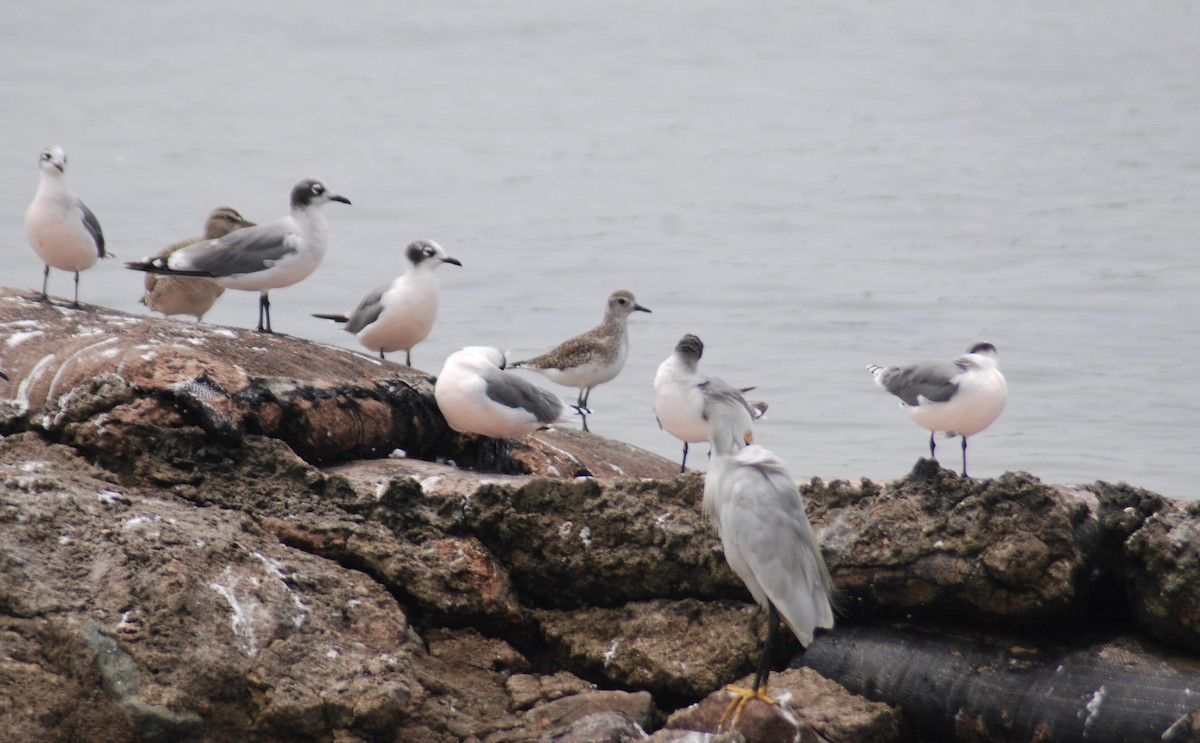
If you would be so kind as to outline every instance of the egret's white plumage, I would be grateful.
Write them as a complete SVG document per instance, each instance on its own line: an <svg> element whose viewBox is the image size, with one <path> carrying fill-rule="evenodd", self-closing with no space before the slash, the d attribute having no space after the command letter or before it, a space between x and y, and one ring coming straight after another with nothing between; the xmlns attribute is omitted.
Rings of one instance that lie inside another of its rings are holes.
<svg viewBox="0 0 1200 743"><path fill-rule="evenodd" d="M898 366L867 365L876 383L900 399L900 404L911 420L930 431L930 455L935 456L934 436L937 432L962 436L963 476L967 476L966 460L967 438L989 427L1002 412L1006 404L1007 384L999 368L996 348L991 343L976 343L965 354L952 359L939 359Z"/></svg>
<svg viewBox="0 0 1200 743"><path fill-rule="evenodd" d="M435 399L449 426L458 432L478 434L495 438L519 438L563 419L569 410L558 397L533 384L526 379L505 370L505 356L498 348L471 346L451 354L446 361L435 383Z"/></svg>
<svg viewBox="0 0 1200 743"><path fill-rule="evenodd" d="M689 444L708 440L709 426L704 417L705 403L716 395L724 395L741 402L755 419L761 417L768 407L764 402L747 402L742 394L752 388L737 389L718 378L699 373L697 366L703 352L703 343L697 336L689 334L682 337L669 357L659 365L654 382L655 397L654 410L660 427L683 442L683 457L681 463L681 473L685 470Z"/></svg>
<svg viewBox="0 0 1200 743"><path fill-rule="evenodd" d="M176 251L166 258L157 258L127 263L127 268L161 274L206 277L222 287L260 292L258 331L271 333L269 290L289 286L307 278L317 267L325 255L328 239L328 226L321 207L332 200L348 204L350 199L331 192L321 179L306 179L296 184L291 191L291 210L289 215L270 222L240 229L218 239L202 241Z"/></svg>
<svg viewBox="0 0 1200 743"><path fill-rule="evenodd" d="M734 688L739 711L749 697L771 702L765 691L770 665L770 651L778 615L805 647L812 641L815 628L832 628L834 620L830 598L833 586L796 485L784 462L762 446L751 445L751 411L741 402L728 395L712 397L705 406L713 454L705 478L703 506L719 532L728 564L747 586L757 603L770 611L768 634L752 690Z"/></svg>
<svg viewBox="0 0 1200 743"><path fill-rule="evenodd" d="M461 261L447 255L441 246L430 240L418 240L408 245L403 253L406 269L401 276L367 294L351 315L318 314L314 316L346 323L343 329L354 334L364 347L379 354L381 360L386 352L406 351L406 365L411 366L411 349L429 335L437 315L438 305L438 280L434 271L444 263L461 266Z"/></svg>
<svg viewBox="0 0 1200 743"><path fill-rule="evenodd" d="M67 155L61 146L51 146L41 152L39 158L40 175L38 189L26 212L25 221L27 237L34 250L45 265L42 297L48 300L48 280L51 267L75 274L74 306L79 307L78 296L79 272L93 267L99 258L106 257L105 239L98 221L93 213L75 194L65 174Z"/></svg>

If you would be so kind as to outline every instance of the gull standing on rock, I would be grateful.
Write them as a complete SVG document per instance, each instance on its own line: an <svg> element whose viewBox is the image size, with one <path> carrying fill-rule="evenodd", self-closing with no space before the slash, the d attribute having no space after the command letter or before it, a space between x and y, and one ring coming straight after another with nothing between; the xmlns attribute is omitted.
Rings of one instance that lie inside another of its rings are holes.
<svg viewBox="0 0 1200 743"><path fill-rule="evenodd" d="M684 472L690 443L707 441L709 437L709 425L703 414L706 404L716 396L725 396L744 405L753 419L761 418L769 406L764 402L748 403L742 394L754 388L735 388L720 379L699 373L697 367L704 348L702 341L695 335L687 334L682 337L675 347L674 353L659 365L654 382L655 397L654 410L660 427L683 442L683 455L680 472Z"/></svg>
<svg viewBox="0 0 1200 743"><path fill-rule="evenodd" d="M181 249L166 257L127 263L128 268L157 274L207 277L222 287L260 292L258 331L271 333L269 290L289 286L307 278L321 262L326 251L328 236L327 222L320 207L331 201L351 204L346 197L331 192L321 179L305 179L296 184L291 193L291 214L271 222L241 229L215 240L206 240Z"/></svg>
<svg viewBox="0 0 1200 743"><path fill-rule="evenodd" d="M623 367L628 353L627 319L633 311L652 312L636 302L634 295L627 290L617 290L608 297L603 323L587 332L569 339L545 354L511 364L513 368L525 368L542 374L555 383L580 389L576 406L586 410L591 389L616 377ZM585 417L583 428L587 430Z"/></svg>
<svg viewBox="0 0 1200 743"><path fill-rule="evenodd" d="M145 293L141 301L150 308L167 316L183 314L193 314L199 322L225 289L209 279L196 277L162 275L147 273L145 277ZM203 237L190 239L173 244L156 255L157 259L167 259L176 251L205 240L215 240L239 229L255 226L231 207L219 207L211 212L206 222Z"/></svg>
<svg viewBox="0 0 1200 743"><path fill-rule="evenodd" d="M361 344L369 350L378 352L381 360L386 352L406 351L406 366L411 367L411 349L429 335L436 317L438 306L438 281L434 272L443 262L462 267L461 261L447 255L441 246L430 240L418 240L408 245L404 252L406 271L390 283L377 288L365 296L351 315L314 314L319 318L345 323L345 331L355 334Z"/></svg>
<svg viewBox="0 0 1200 743"><path fill-rule="evenodd" d="M715 394L705 401L704 416L708 423L712 457L705 476L703 508L718 530L728 564L745 584L757 603L769 610L767 635L752 688L726 687L735 694L721 719L722 725L732 712L734 727L746 703L752 699L775 705L766 688L771 665L771 651L781 617L805 648L811 643L816 627L832 628L834 620L830 598L834 588L796 485L785 463L769 450L752 444L752 414L738 394Z"/></svg>
<svg viewBox="0 0 1200 743"><path fill-rule="evenodd" d="M445 363L435 383L435 400L450 427L458 432L478 434L494 438L519 438L564 419L568 409L558 397L519 376L506 371L505 356L499 349L473 345L451 354Z"/></svg>
<svg viewBox="0 0 1200 743"><path fill-rule="evenodd" d="M51 146L41 152L39 158L40 175L38 189L26 212L25 222L28 241L45 265L42 299L48 301L48 281L51 267L75 273L75 285L73 307L79 308L78 294L79 272L92 267L99 258L106 257L105 240L98 220L89 208L75 195L65 174L67 155L61 146Z"/></svg>
<svg viewBox="0 0 1200 743"><path fill-rule="evenodd" d="M1006 381L998 366L997 350L990 342L974 344L966 354L952 359L931 360L907 365L882 367L874 364L866 366L876 383L897 397L911 420L931 432L929 441L931 458L935 458L935 434L940 431L949 436L962 436L963 477L967 477L966 453L968 437L985 429L993 423L1005 407L1007 394Z"/></svg>

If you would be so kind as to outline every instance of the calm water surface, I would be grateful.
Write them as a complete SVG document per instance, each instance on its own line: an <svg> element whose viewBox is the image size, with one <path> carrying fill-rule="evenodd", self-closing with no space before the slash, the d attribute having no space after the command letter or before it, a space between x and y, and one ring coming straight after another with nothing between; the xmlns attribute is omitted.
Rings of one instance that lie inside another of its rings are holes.
<svg viewBox="0 0 1200 743"><path fill-rule="evenodd" d="M679 443L657 429L651 408L653 371L683 333L697 333L707 344L703 367L739 385L755 384L772 408L757 437L788 460L796 477L898 477L926 450L926 437L869 378L864 365L955 355L979 339L996 343L1010 387L1009 408L992 428L972 439L971 472L978 477L1025 469L1050 482L1125 481L1178 497L1197 496L1200 339L1200 5L1165 1L871 2L478 2L216 2L6 4L0 14L0 283L37 288L42 269L24 239L23 214L37 184L37 152L51 142L68 148L72 184L97 214L117 256L83 275L82 299L138 313L141 278L120 265L197 232L211 207L230 204L257 222L283 215L292 183L318 175L355 203L327 207L332 243L325 263L306 283L272 293L276 329L354 350L353 338L308 313L348 310L369 289L400 271L399 249L416 237L436 238L465 268L442 267L442 312L433 334L413 355L416 365L436 373L447 354L466 344L492 344L525 357L597 324L610 291L628 287L654 314L633 317L630 359L622 376L592 393L592 429L675 458ZM257 295L230 291L208 316L213 322L253 327ZM51 293L70 295L69 276L54 274ZM957 443L946 441L943 462L957 465Z"/></svg>

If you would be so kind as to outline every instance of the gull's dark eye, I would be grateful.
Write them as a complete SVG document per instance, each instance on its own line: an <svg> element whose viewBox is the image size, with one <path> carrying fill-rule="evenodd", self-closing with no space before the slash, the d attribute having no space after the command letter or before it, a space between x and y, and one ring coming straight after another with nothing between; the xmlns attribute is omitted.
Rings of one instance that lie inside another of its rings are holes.
<svg viewBox="0 0 1200 743"><path fill-rule="evenodd" d="M424 248L423 252L425 256L429 257L433 256L435 252L432 247L427 247Z"/></svg>
<svg viewBox="0 0 1200 743"><path fill-rule="evenodd" d="M623 298L622 298L618 300L619 304L623 305L627 304L627 300Z"/></svg>
<svg viewBox="0 0 1200 743"><path fill-rule="evenodd" d="M324 190L321 184L317 183L312 185L311 191L315 195L320 195Z"/></svg>

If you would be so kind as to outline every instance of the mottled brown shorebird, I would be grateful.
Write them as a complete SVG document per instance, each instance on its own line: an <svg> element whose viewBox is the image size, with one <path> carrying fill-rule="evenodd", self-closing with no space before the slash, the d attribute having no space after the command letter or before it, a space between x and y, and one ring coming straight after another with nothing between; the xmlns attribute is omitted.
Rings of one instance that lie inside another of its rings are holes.
<svg viewBox="0 0 1200 743"><path fill-rule="evenodd" d="M511 364L511 368L525 368L542 374L555 383L580 389L577 404L579 408L586 410L591 389L616 377L624 365L628 353L627 320L633 311L651 312L639 304L628 290L617 290L608 297L603 323L587 332L569 339L545 354ZM588 429L584 417L584 430Z"/></svg>
<svg viewBox="0 0 1200 743"><path fill-rule="evenodd" d="M145 277L145 293L141 301L148 307L167 316L176 315L194 315L198 322L224 292L224 288L205 278L163 275L147 273ZM220 207L213 210L206 221L203 236L177 242L158 253L155 257L164 260L178 250L205 240L214 240L241 228L255 226L231 207Z"/></svg>

